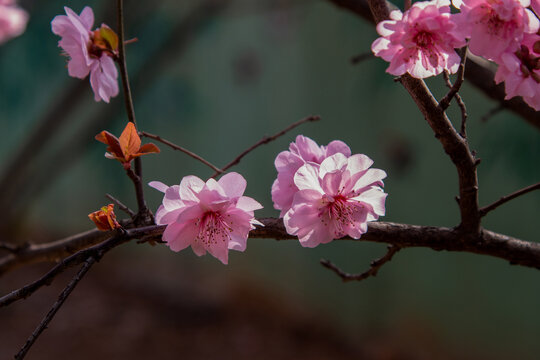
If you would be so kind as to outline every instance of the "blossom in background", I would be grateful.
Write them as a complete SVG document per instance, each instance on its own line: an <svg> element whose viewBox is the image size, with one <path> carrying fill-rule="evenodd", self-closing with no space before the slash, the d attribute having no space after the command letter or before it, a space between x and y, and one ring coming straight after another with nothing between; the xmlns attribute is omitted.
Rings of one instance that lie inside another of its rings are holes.
<svg viewBox="0 0 540 360"><path fill-rule="evenodd" d="M403 13L397 9L390 13L391 20L382 21L377 26L377 32L382 36L374 41L371 48L375 55L391 63L386 72L398 76L407 73L416 78L424 78L437 75L444 70L455 73L459 67L460 57L454 50L465 45L464 37L455 35L455 24L452 19L454 15L450 15L449 0L435 0L414 3L411 8Z"/></svg>
<svg viewBox="0 0 540 360"><path fill-rule="evenodd" d="M241 175L233 172L225 175L218 181L211 179L205 182L196 176L185 176L179 185L168 186L160 182L154 181L148 184L160 191L165 193L162 204L156 213L156 223L160 225L167 225L162 237L170 249L177 252L190 246L196 255L201 256L208 252L225 264L228 264L228 250L245 251L249 231L254 229L254 225L264 225L254 219L254 210L261 209L261 205L252 198L243 196L247 183Z"/></svg>
<svg viewBox="0 0 540 360"><path fill-rule="evenodd" d="M97 102L102 100L108 103L111 97L118 95L119 91L117 79L118 75L114 62L118 49L118 37L105 23L98 29L91 31L94 21L93 9L86 6L78 16L71 8L63 7L67 15L58 15L51 22L52 33L62 37L58 45L69 55L68 72L70 76L83 79L90 74L90 82Z"/></svg>
<svg viewBox="0 0 540 360"><path fill-rule="evenodd" d="M275 158L275 166L278 172L278 175L272 186L271 194L275 209L281 210L280 217L284 216L291 206L294 195L298 190L294 182L294 176L297 170L307 162L319 164L327 157L340 152L346 156L351 156L351 151L349 147L341 141L332 141L326 146L320 146L310 138L300 135L298 135L295 142L290 144L289 151L283 151Z"/></svg>
<svg viewBox="0 0 540 360"><path fill-rule="evenodd" d="M131 161L140 156L152 153L159 153L160 149L153 143L146 144L141 146L141 140L138 134L135 126L132 122L128 122L119 139L107 131L103 131L94 137L95 139L109 146L107 148L106 158L115 159L121 162L126 170L131 167Z"/></svg>
<svg viewBox="0 0 540 360"><path fill-rule="evenodd" d="M347 157L339 152L327 158L319 165L307 163L298 170L294 177L294 181L299 190L295 195L292 206L283 218L287 233L298 236L302 247L313 247L347 235L357 239L367 231L367 222L376 220L385 214L385 201L387 194L381 189L386 173L381 169L369 169L373 162L370 158L362 154L357 154Z"/></svg>
<svg viewBox="0 0 540 360"><path fill-rule="evenodd" d="M114 212L114 204L110 204L101 208L101 209L90 214L88 216L95 224L97 228L101 231L107 231L116 229L122 226L117 222L115 213Z"/></svg>
<svg viewBox="0 0 540 360"><path fill-rule="evenodd" d="M26 28L26 25L28 21L28 13L22 9L15 5L15 0L0 0L0 44L14 37L18 36L23 33Z"/></svg>
<svg viewBox="0 0 540 360"><path fill-rule="evenodd" d="M526 7L530 5L530 0L453 0L453 5L461 11L455 15L458 32L463 36L469 38L469 49L473 54L484 57L490 60L496 60L505 52L512 52L517 51L525 33L537 33L539 26L539 19Z"/></svg>
<svg viewBox="0 0 540 360"><path fill-rule="evenodd" d="M497 61L499 66L495 75L496 84L504 81L505 85L506 99L509 99L515 96L522 96L525 102L538 111L540 111L540 35L534 34L525 34L520 49L513 53L507 52L502 54Z"/></svg>

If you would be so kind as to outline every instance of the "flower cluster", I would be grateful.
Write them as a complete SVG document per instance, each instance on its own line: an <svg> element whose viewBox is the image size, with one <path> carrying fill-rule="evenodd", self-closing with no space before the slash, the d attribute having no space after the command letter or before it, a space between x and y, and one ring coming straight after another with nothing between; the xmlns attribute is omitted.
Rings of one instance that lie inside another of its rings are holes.
<svg viewBox="0 0 540 360"><path fill-rule="evenodd" d="M341 141L334 141L326 146L320 146L307 137L298 136L287 151L281 152L274 161L279 174L272 187L272 196L275 208L280 210L287 232L298 237L302 246L311 247L348 235L356 239L367 231L367 222L376 220L385 213L385 201L387 194L381 190L386 173L378 169L370 169L373 161L363 154L352 155L349 147ZM238 173L228 173L218 180L210 179L205 182L196 176L185 176L179 185L168 186L158 181L149 182L150 186L164 193L163 201L156 214L156 224L167 225L162 238L173 251L180 251L190 246L198 257L208 252L227 265L228 259L228 250L245 251L249 232L257 225L264 225L254 218L254 211L263 207L256 201L243 195L246 187L246 180Z"/></svg>
<svg viewBox="0 0 540 360"><path fill-rule="evenodd" d="M14 37L18 36L24 32L28 20L28 16L27 12L15 5L15 0L0 0L0 44Z"/></svg>
<svg viewBox="0 0 540 360"><path fill-rule="evenodd" d="M376 39L371 48L374 54L391 63L386 71L396 76L408 73L415 78L423 78L437 75L446 70L450 73L456 73L460 59L454 49L464 46L467 39L470 52L495 62L499 65L495 79L497 83L505 82L506 98L521 96L534 110L540 110L540 37L539 30L540 0L453 0L452 5L461 11L451 15L448 0L419 1L403 14L398 10L391 11L391 20L382 21L377 26L377 31L382 37Z"/></svg>
<svg viewBox="0 0 540 360"><path fill-rule="evenodd" d="M437 75L444 70L455 73L459 66L460 58L454 49L465 45L465 37L456 34L456 24L452 21L453 15L450 14L450 2L446 0L435 0L427 2L417 2L404 14L398 10L392 11L390 15L391 20L382 21L377 26L377 31L382 37L377 39L372 45L372 51L376 55L391 63L386 72L398 76L407 73L416 78L424 78Z"/></svg>
<svg viewBox="0 0 540 360"><path fill-rule="evenodd" d="M51 22L52 33L62 37L58 45L69 55L68 72L70 76L83 79L90 75L90 82L97 102L102 100L108 103L111 97L115 97L119 92L117 79L118 75L114 62L118 49L118 37L105 23L98 29L91 31L94 21L93 9L86 6L78 16L71 8L63 7L67 15L58 15Z"/></svg>
<svg viewBox="0 0 540 360"><path fill-rule="evenodd" d="M381 189L386 173L378 169L369 169L374 162L364 154L351 155L349 147L340 141L335 141L326 146L319 147L313 140L299 135L295 143L291 143L290 150L279 154L275 163L279 175L272 188L272 196L275 208L280 210L288 233L299 237L301 245L305 247L313 247L347 235L357 239L367 231L367 222L376 220L385 214L385 201L387 194Z"/></svg>
<svg viewBox="0 0 540 360"><path fill-rule="evenodd" d="M217 181L210 179L206 182L195 176L185 176L179 185L168 186L160 182L153 181L149 185L164 193L163 201L156 214L156 223L160 225L167 225L162 237L172 251L180 251L190 246L196 255L201 256L208 252L225 264L228 264L228 250L245 251L249 231L256 225L263 225L254 218L254 210L261 209L261 205L252 198L243 196L247 183L241 175L233 172L225 175Z"/></svg>

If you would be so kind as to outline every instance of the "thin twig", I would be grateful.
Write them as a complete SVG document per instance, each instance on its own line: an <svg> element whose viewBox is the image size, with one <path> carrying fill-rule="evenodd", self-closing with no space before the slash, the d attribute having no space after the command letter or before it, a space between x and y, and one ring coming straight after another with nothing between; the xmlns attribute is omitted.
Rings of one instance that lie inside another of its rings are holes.
<svg viewBox="0 0 540 360"><path fill-rule="evenodd" d="M459 107L461 112L462 121L461 122L460 133L461 137L465 138L467 137L466 130L466 123L468 116L466 106L459 93L457 91L454 96L455 100ZM453 86L450 80L448 72L446 70L443 72L443 76L447 86L448 86L451 90Z"/></svg>
<svg viewBox="0 0 540 360"><path fill-rule="evenodd" d="M130 122L131 122L136 126L136 121L132 97L129 81L126 63L125 52L124 25L123 0L117 0L117 14L118 28L119 48L119 52L117 62L119 66L121 75L123 89L124 95L124 100L128 118Z"/></svg>
<svg viewBox="0 0 540 360"><path fill-rule="evenodd" d="M15 359L22 360L40 335L48 326L58 311L75 288L79 282L85 275L91 267L96 262L96 258L90 256L85 262L79 271L62 292L59 296L57 300L41 322L28 339L19 352L15 355Z"/></svg>
<svg viewBox="0 0 540 360"><path fill-rule="evenodd" d="M540 182L516 191L508 195L502 197L498 200L491 204L480 209L479 212L482 217L486 215L486 214L507 202L516 198L520 196L535 190L540 189Z"/></svg>
<svg viewBox="0 0 540 360"><path fill-rule="evenodd" d="M126 62L125 53L124 26L123 0L117 0L118 27L119 49L118 64L119 64L122 81L125 105L128 119L131 122L137 127L133 102L129 81ZM153 222L153 218L146 204L142 181L142 162L139 156L134 160L135 168L135 177L130 176L136 188L136 195L138 206L138 219L141 224L145 224Z"/></svg>
<svg viewBox="0 0 540 360"><path fill-rule="evenodd" d="M223 171L211 163L200 156L192 152L161 137L157 135L151 134L143 131L143 132L138 133L142 136L150 138L160 142L172 148L172 149L180 151L197 160L209 167L217 173L222 173Z"/></svg>
<svg viewBox="0 0 540 360"><path fill-rule="evenodd" d="M256 143L245 150L241 153L232 161L221 169L221 171L215 171L217 172L211 176L214 178L240 162L241 159L249 153L261 145L266 144L274 140L300 125L307 122L311 122L315 121L320 120L320 116L309 116L290 125L286 128L275 134L269 137L264 137Z"/></svg>
<svg viewBox="0 0 540 360"><path fill-rule="evenodd" d="M370 277L376 276L381 267L388 262L392 260L393 256L402 248L394 245L389 245L387 253L382 257L370 263L370 269L360 274L353 274L347 273L340 269L339 267L328 260L324 259L320 260L321 265L335 272L339 276L341 277L344 282L351 281L361 281Z"/></svg>
<svg viewBox="0 0 540 360"><path fill-rule="evenodd" d="M132 218L134 218L136 214L136 213L132 211L132 210L110 194L106 194L105 196L116 204L120 210L124 211L126 213Z"/></svg>
<svg viewBox="0 0 540 360"><path fill-rule="evenodd" d="M466 47L462 53L461 60L458 69L457 73L456 80L448 92L440 101L438 106L443 111L447 109L452 99L459 91L464 80L465 64L467 54ZM448 75L447 71L445 69L445 76L446 74L445 80L447 79ZM448 81L449 84L449 78Z"/></svg>

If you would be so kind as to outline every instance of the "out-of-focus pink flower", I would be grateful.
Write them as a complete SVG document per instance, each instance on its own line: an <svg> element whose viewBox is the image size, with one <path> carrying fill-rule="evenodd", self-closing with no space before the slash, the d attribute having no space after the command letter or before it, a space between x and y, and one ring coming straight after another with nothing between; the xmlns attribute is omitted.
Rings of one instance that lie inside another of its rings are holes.
<svg viewBox="0 0 540 360"><path fill-rule="evenodd" d="M284 223L288 233L299 237L301 245L305 247L313 247L347 235L357 239L367 231L367 222L376 220L385 213L385 201L387 194L381 189L386 173L381 169L369 169L373 162L370 158L362 154L353 155L348 158L339 153L326 158L320 165L308 163L302 166L296 173L294 180L299 190L295 195L291 209L284 215Z"/></svg>
<svg viewBox="0 0 540 360"><path fill-rule="evenodd" d="M278 172L278 178L273 182L271 194L275 209L281 210L280 217L283 217L290 208L293 201L294 195L298 190L294 182L294 176L297 170L307 162L319 164L327 157L337 153L341 153L348 157L351 155L351 150L346 144L341 141L332 141L326 146L320 146L310 138L300 135L298 135L295 142L290 144L289 151L284 151L278 154L275 160L275 166Z"/></svg>
<svg viewBox="0 0 540 360"><path fill-rule="evenodd" d="M162 204L156 213L156 224L167 225L163 235L163 239L173 251L180 251L191 245L192 249L196 255L201 256L208 252L225 264L228 264L228 250L245 251L247 239L250 230L254 229L254 225L264 225L254 219L254 210L261 209L261 205L252 198L243 196L246 186L246 181L240 174L232 172L225 175L218 181L211 179L205 182L196 176L187 176L183 178L180 184L169 187L162 183L154 181L148 184L158 190L165 193Z"/></svg>
<svg viewBox="0 0 540 360"><path fill-rule="evenodd" d="M469 49L473 54L484 57L490 60L496 60L503 52L513 52L519 49L519 45L525 33L536 33L539 28L539 19L526 7L530 5L530 0L453 0L453 5L461 11L455 18L457 30L462 36L469 38Z"/></svg>
<svg viewBox="0 0 540 360"><path fill-rule="evenodd" d="M463 36L458 36L454 33L455 25L452 20L454 15L450 15L449 0L435 0L414 3L411 8L404 13L396 9L390 13L391 20L382 21L377 26L377 32L382 36L374 41L371 48L375 55L382 58L390 63L387 72L393 75L402 75L407 73L416 78L424 78L440 74L443 70L447 70L451 73L456 73L461 59L454 49L465 45L465 40Z"/></svg>
<svg viewBox="0 0 540 360"><path fill-rule="evenodd" d="M113 59L117 51L118 39L115 33L104 24L98 29L91 31L94 21L94 15L91 7L85 7L78 16L71 8L63 7L67 15L58 15L51 22L52 33L62 37L58 45L69 55L68 72L70 76L83 79L90 74L90 83L95 95L96 102L102 100L108 103L111 97L117 96L119 91L117 79L118 74Z"/></svg>
<svg viewBox="0 0 540 360"><path fill-rule="evenodd" d="M496 83L505 82L506 100L516 96L522 96L525 102L538 111L540 110L540 35L534 34L525 34L520 49L513 53L507 52L502 54L497 61L499 66L495 76Z"/></svg>
<svg viewBox="0 0 540 360"><path fill-rule="evenodd" d="M18 36L24 32L28 20L28 16L27 12L20 8L16 6L14 0L0 0L0 44L14 37Z"/></svg>

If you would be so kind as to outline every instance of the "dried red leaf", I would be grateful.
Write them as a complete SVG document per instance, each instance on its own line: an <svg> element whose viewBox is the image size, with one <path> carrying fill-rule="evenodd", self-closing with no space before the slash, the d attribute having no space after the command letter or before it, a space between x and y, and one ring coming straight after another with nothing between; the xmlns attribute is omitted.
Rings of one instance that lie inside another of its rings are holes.
<svg viewBox="0 0 540 360"><path fill-rule="evenodd" d="M114 211L114 204L110 204L101 208L101 209L90 214L88 216L95 224L97 228L101 231L107 231L122 227L117 221Z"/></svg>

